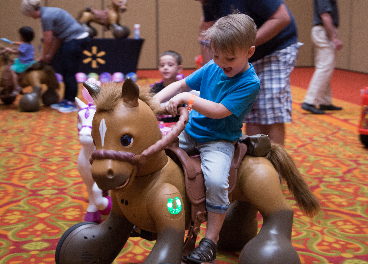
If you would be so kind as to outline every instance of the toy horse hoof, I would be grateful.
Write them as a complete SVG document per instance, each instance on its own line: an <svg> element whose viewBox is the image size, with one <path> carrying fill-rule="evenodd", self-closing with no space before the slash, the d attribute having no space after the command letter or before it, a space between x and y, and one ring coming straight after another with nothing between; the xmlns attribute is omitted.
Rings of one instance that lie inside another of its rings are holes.
<svg viewBox="0 0 368 264"><path fill-rule="evenodd" d="M104 197L108 199L108 204L106 208L102 210L99 210L99 213L103 215L109 215L111 211L112 205L111 197L107 196L108 197Z"/></svg>
<svg viewBox="0 0 368 264"><path fill-rule="evenodd" d="M99 224L101 221L101 216L99 211L93 212L89 212L87 211L86 215L85 213L84 221L87 222L93 222Z"/></svg>
<svg viewBox="0 0 368 264"><path fill-rule="evenodd" d="M113 27L112 32L115 38L127 38L130 34L130 30L129 28L125 26L121 26L116 24L113 24L112 27Z"/></svg>
<svg viewBox="0 0 368 264"><path fill-rule="evenodd" d="M16 93L12 93L9 95L5 96L3 95L5 91L3 90L1 90L0 93L0 97L2 102L6 105L11 105L15 100L17 95Z"/></svg>
<svg viewBox="0 0 368 264"><path fill-rule="evenodd" d="M59 95L56 91L55 89L48 88L43 94L42 97L42 101L44 105L49 106L53 104L54 104L58 103L60 99Z"/></svg>
<svg viewBox="0 0 368 264"><path fill-rule="evenodd" d="M20 100L19 103L20 110L24 112L35 112L39 110L40 103L39 102L38 95L35 93L27 93L29 94L24 94Z"/></svg>

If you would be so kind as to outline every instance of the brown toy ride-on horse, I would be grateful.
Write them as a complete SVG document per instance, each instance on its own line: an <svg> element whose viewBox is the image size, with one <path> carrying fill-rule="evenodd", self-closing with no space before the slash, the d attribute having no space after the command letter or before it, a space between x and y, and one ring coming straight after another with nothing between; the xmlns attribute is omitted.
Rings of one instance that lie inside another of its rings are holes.
<svg viewBox="0 0 368 264"><path fill-rule="evenodd" d="M19 106L22 111L29 112L38 111L40 104L39 99L42 95L42 103L47 106L59 102L59 95L56 90L59 89L59 83L56 77L55 72L51 66L41 62L36 62L25 71L17 76L18 80L18 85L23 88L30 86L32 87L32 92L24 94L19 101ZM11 68L13 61L10 57L8 52L1 53L2 49L0 47L0 98L4 104L9 105L14 102L18 93L16 90L13 74ZM47 85L47 90L42 94L42 84Z"/></svg>
<svg viewBox="0 0 368 264"><path fill-rule="evenodd" d="M97 30L91 26L91 21L96 23L104 26L104 30L108 30L111 29L114 37L117 38L127 38L130 33L130 29L126 26L120 26L120 14L126 11L127 0L112 0L112 6L103 10L97 10L91 7L87 7L85 10L81 11L77 19L84 28L89 34L91 38L95 37L97 34Z"/></svg>
<svg viewBox="0 0 368 264"><path fill-rule="evenodd" d="M108 84L101 89L96 85L88 82L84 84L93 98L97 108L92 125L92 135L96 148L91 157L93 178L101 190L111 190L112 210L107 219L99 225L86 222L75 225L68 229L60 239L55 253L56 263L64 264L83 263L112 263L126 243L134 225L139 228L157 234L156 244L143 263L169 263L176 264L181 263L182 255L193 249L196 236L199 232L199 225L206 220L204 188L203 180L196 180L201 177L200 163L187 163L199 158L190 157L172 143L184 128L189 114L184 107L180 109L180 118L177 124L166 136L162 137L155 114L159 107L156 102L145 95L131 79L127 79L121 88L119 84L114 83ZM283 195L278 172L287 184L302 210L311 217L319 211L319 202L310 190L292 160L283 147L272 143L270 150L266 157L243 156L248 146L242 143L238 144L229 179L229 193L231 204L228 210L224 225L220 234L219 249L241 251L238 263L280 263L287 264L300 263L299 257L291 242L293 215L292 208ZM263 226L258 234L257 212L263 215ZM189 230L189 235L184 243L185 230Z"/></svg>

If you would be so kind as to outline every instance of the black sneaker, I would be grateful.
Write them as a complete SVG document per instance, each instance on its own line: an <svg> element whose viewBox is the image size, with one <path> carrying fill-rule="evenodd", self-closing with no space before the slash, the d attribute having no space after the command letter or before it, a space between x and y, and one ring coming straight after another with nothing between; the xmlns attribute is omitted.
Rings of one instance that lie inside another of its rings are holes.
<svg viewBox="0 0 368 264"><path fill-rule="evenodd" d="M335 106L331 104L332 105L320 105L319 109L322 110L333 111L340 110L344 109L341 107Z"/></svg>
<svg viewBox="0 0 368 264"><path fill-rule="evenodd" d="M325 114L325 112L323 110L319 109L317 109L314 105L305 103L303 103L301 107L303 109L312 113L313 114Z"/></svg>

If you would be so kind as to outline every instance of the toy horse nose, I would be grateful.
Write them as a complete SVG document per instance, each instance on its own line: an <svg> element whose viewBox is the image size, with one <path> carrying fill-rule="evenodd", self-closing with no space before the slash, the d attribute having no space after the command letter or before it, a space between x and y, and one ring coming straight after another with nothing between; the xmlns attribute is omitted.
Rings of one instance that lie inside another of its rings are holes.
<svg viewBox="0 0 368 264"><path fill-rule="evenodd" d="M94 160L91 168L92 176L94 180L100 189L105 190L115 189L120 186L125 182L131 177L134 170L133 166L129 163L115 160L107 159L100 160Z"/></svg>
<svg viewBox="0 0 368 264"><path fill-rule="evenodd" d="M113 179L114 177L114 173L112 169L110 169L107 171L107 175L106 175L108 179Z"/></svg>

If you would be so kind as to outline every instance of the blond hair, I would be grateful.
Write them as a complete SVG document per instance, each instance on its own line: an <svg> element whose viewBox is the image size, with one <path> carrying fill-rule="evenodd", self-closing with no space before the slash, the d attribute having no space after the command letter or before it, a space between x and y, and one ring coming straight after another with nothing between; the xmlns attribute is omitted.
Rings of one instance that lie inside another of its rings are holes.
<svg viewBox="0 0 368 264"><path fill-rule="evenodd" d="M238 13L236 14L231 14L221 18L210 28L203 33L204 39L210 42L210 47L217 51L227 52L234 53L236 49L248 49L253 46L255 46L255 42L257 30L257 28L252 18L247 15Z"/></svg>
<svg viewBox="0 0 368 264"><path fill-rule="evenodd" d="M40 0L22 0L21 7L21 11L24 15L29 16L33 11L37 11L40 10L41 4Z"/></svg>

